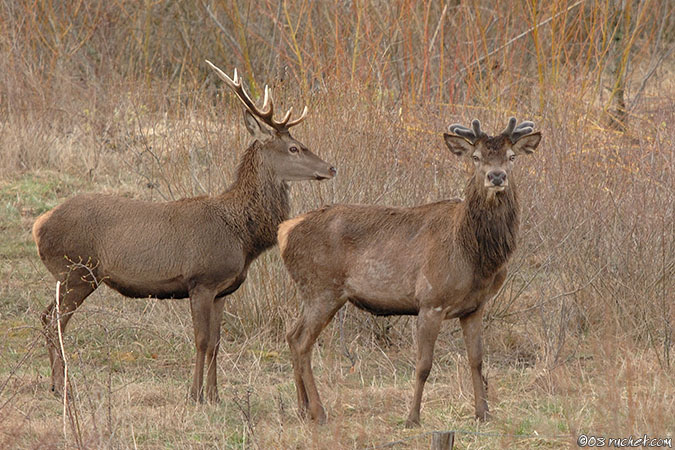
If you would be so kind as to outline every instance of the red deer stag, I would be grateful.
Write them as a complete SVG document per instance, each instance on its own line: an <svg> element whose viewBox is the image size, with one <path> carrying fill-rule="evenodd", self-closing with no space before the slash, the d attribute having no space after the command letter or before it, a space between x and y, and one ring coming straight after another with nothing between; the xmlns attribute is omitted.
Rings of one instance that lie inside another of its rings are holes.
<svg viewBox="0 0 675 450"><path fill-rule="evenodd" d="M472 130L459 125L450 126L450 134L444 134L445 142L452 152L473 162L474 171L464 190L465 200L447 200L409 208L399 208L359 205L337 205L314 211L284 222L279 226L278 239L283 260L304 299L302 314L286 336L291 352L300 413L320 422L326 418L311 367L311 349L321 331L347 301L375 315L417 315L417 358L414 396L406 426L419 425L422 391L432 365L433 348L443 319L460 318L474 387L476 417L487 419L486 381L482 375L482 316L485 304L499 289L506 277L506 264L515 247L519 223L519 207L515 184L509 175L517 155L533 153L540 141L540 132L533 132L533 122L524 122L516 127L516 118L511 118L507 128L499 135L491 137L481 131L479 120L473 120Z"/></svg>
<svg viewBox="0 0 675 450"><path fill-rule="evenodd" d="M256 106L244 89L235 69L233 80L207 60L210 66L245 106L244 117L245 123L254 140L242 155L233 184L220 195L189 198L167 203L155 203L99 194L78 195L39 217L33 227L33 235L40 257L53 276L64 284L58 314L53 301L42 314L52 371L52 390L59 393L64 384L64 366L56 335L58 318L63 331L73 313L101 282L128 297L189 298L195 337L196 359L190 395L195 401L217 401L216 360L219 347L220 327L225 297L237 290L244 281L251 262L264 251L276 244L276 229L289 215L289 181L331 179L337 171L289 135L289 129L306 118L307 108L293 121L290 109L280 121L273 118L273 100L266 85L262 109ZM205 359L208 372L205 393L202 388Z"/></svg>

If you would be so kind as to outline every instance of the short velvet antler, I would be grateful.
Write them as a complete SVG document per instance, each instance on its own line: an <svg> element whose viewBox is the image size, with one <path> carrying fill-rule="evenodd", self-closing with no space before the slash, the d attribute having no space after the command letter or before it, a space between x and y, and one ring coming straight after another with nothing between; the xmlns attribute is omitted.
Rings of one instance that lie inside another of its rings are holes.
<svg viewBox="0 0 675 450"><path fill-rule="evenodd" d="M509 138L512 144L516 142L521 138L526 135L532 133L534 130L534 122L530 121L525 121L516 126L517 122L516 117L511 117L507 126L505 130L500 134Z"/></svg>
<svg viewBox="0 0 675 450"><path fill-rule="evenodd" d="M476 141L482 137L487 136L487 134L481 130L480 126L480 122L477 118L472 121L472 130L460 124L453 124L449 126L449 131L454 134L461 136L467 139L472 143L475 144Z"/></svg>

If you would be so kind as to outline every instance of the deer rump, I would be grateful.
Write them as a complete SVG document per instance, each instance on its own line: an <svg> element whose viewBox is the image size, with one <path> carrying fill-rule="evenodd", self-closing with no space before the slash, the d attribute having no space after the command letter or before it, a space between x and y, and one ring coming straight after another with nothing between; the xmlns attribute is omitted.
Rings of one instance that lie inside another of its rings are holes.
<svg viewBox="0 0 675 450"><path fill-rule="evenodd" d="M313 292L303 292L304 298L315 298L323 294L345 299L357 307L374 315L418 315L421 301L441 295L445 298L457 298L456 304L444 304L446 318L456 318L472 312L480 305L471 303L466 305L465 297L472 292L474 284L463 281L471 278L472 271L469 256L460 251L461 247L453 242L442 242L437 227L447 227L448 219L460 213L460 200L452 199L409 208L378 207L355 205L338 205L311 212L282 224L279 239L281 253L288 271L297 285ZM300 245L311 241L313 245ZM310 261L312 267L304 267ZM439 267L448 269L439 271Z"/></svg>
<svg viewBox="0 0 675 450"><path fill-rule="evenodd" d="M133 298L188 298L190 289L199 284L206 284L218 290L218 298L236 290L241 283L236 277L223 280L223 274L240 274L246 263L246 256L241 242L236 239L235 227L225 216L204 218L205 205L211 201L208 196L163 203L156 203L105 195L84 194L73 197L41 217L35 226L34 233L41 259L48 266L58 264L54 269L64 274L80 264L86 266L95 278L88 281L94 284L104 283L125 296ZM64 258L56 261L52 255L59 255Z"/></svg>

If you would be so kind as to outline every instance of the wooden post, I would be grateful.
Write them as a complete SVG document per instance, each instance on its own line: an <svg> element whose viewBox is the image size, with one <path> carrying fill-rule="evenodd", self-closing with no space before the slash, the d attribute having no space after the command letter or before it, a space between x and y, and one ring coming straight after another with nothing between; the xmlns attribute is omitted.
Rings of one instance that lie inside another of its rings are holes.
<svg viewBox="0 0 675 450"><path fill-rule="evenodd" d="M434 431L432 434L431 450L452 450L454 443L454 432L450 431Z"/></svg>

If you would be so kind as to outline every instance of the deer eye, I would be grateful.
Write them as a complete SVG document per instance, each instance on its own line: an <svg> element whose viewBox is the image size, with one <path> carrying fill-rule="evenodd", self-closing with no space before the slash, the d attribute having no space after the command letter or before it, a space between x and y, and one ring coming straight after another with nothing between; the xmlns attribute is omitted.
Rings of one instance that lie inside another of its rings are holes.
<svg viewBox="0 0 675 450"><path fill-rule="evenodd" d="M289 152L292 153L296 153L298 152L298 148L296 146L292 146L289 148Z"/></svg>
<svg viewBox="0 0 675 450"><path fill-rule="evenodd" d="M472 156L473 161L477 162L481 161L480 160L479 156L475 155Z"/></svg>
<svg viewBox="0 0 675 450"><path fill-rule="evenodd" d="M513 162L514 160L515 162L516 156L514 155L510 155L509 158L509 160Z"/></svg>

